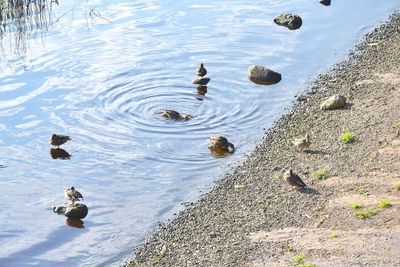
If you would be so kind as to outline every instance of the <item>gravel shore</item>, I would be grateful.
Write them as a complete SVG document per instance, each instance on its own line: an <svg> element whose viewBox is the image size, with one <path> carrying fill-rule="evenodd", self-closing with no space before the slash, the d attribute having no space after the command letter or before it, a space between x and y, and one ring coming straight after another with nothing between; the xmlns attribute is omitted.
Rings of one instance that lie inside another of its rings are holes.
<svg viewBox="0 0 400 267"><path fill-rule="evenodd" d="M312 266L400 266L398 251L400 240L400 190L394 187L400 180L400 141L399 137L400 113L400 12L392 15L388 21L369 33L344 61L337 64L327 73L319 76L298 98L292 110L282 117L266 134L254 151L231 173L222 178L211 191L181 213L167 225L161 227L141 246L135 250L134 257L126 266L300 266L308 262ZM291 169L301 176L308 188L297 191L290 191L281 174L286 169ZM320 105L324 100L335 94L345 95L349 103L342 110L322 111ZM290 141L310 134L312 144L309 152L296 152ZM355 142L344 144L339 137L346 131L352 131L355 136ZM369 210L376 212L372 218L358 219L355 212ZM325 170L329 177L325 180L317 180L313 175L316 170ZM378 207L381 200L390 201L391 207ZM361 208L354 208L351 204L359 204Z"/></svg>

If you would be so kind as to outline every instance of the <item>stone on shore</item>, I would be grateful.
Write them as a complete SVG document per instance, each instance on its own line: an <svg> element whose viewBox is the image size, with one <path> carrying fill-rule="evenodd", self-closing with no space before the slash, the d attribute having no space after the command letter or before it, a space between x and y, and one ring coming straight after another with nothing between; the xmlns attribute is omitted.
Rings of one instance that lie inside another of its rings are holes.
<svg viewBox="0 0 400 267"><path fill-rule="evenodd" d="M330 6L331 2L331 0L320 0L319 2L324 5L326 6Z"/></svg>
<svg viewBox="0 0 400 267"><path fill-rule="evenodd" d="M202 78L198 78L192 81L193 84L196 84L204 86L207 85L210 80L210 78L206 77L200 77Z"/></svg>
<svg viewBox="0 0 400 267"><path fill-rule="evenodd" d="M248 68L248 76L251 81L257 84L264 85L270 85L275 84L281 81L281 74L273 71L263 66L257 65L253 65Z"/></svg>
<svg viewBox="0 0 400 267"><path fill-rule="evenodd" d="M294 14L288 13L282 13L280 14L274 18L274 22L278 25L286 27L291 30L295 30L300 28L302 24L302 20L300 16Z"/></svg>
<svg viewBox="0 0 400 267"><path fill-rule="evenodd" d="M67 206L53 206L52 208L55 213L64 215L69 218L74 219L82 219L86 217L88 213L88 207L84 204L78 203L80 204L76 204Z"/></svg>
<svg viewBox="0 0 400 267"><path fill-rule="evenodd" d="M340 95L333 95L322 103L320 107L323 110L331 110L343 108L346 104L346 99L344 96Z"/></svg>

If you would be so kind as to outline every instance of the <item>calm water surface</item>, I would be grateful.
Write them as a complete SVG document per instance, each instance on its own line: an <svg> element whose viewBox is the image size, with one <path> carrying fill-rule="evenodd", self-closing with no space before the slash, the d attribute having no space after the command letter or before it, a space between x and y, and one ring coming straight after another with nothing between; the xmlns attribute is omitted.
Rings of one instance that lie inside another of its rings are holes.
<svg viewBox="0 0 400 267"><path fill-rule="evenodd" d="M398 0L352 0L334 0L332 6L326 7L313 0L285 1L167 1L130 1L126 0L60 1L60 6L53 6L47 26L24 35L16 45L15 36L18 32L12 28L2 37L0 56L0 164L6 167L0 169L0 243L0 266L105 266L117 264L131 253L132 249L151 233L159 221L165 221L182 208L181 202L192 201L211 186L214 180L253 148L263 133L284 111L309 79L344 56L359 37L400 6ZM63 203L63 189L73 185L82 192L90 209L82 230L65 225L65 218L51 212L51 206ZM282 83L267 87L253 84L247 80L247 67L253 64L263 64L283 74ZM216 158L208 152L208 137L215 134L224 134L237 146L237 152L229 158ZM51 159L48 139L53 132L70 135L73 139L62 148L72 155L70 160ZM272 18L282 11L299 13L303 18L303 27L296 32L274 25ZM195 78L194 71L200 62L205 62L211 80L206 95L201 95L190 81ZM165 109L174 109L195 116L192 120L185 122L168 121L159 115Z"/></svg>

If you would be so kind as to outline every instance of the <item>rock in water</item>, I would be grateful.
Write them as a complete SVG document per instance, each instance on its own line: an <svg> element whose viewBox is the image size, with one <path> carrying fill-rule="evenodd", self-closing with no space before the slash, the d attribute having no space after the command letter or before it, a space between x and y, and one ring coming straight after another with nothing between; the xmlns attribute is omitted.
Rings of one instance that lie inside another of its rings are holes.
<svg viewBox="0 0 400 267"><path fill-rule="evenodd" d="M282 13L280 14L274 18L274 22L278 25L286 27L291 30L295 30L300 28L302 24L302 20L300 16L294 14L288 13Z"/></svg>
<svg viewBox="0 0 400 267"><path fill-rule="evenodd" d="M322 103L320 107L323 110L331 110L343 108L346 104L346 99L344 96L340 95L333 95Z"/></svg>
<svg viewBox="0 0 400 267"><path fill-rule="evenodd" d="M200 77L202 78L198 78L192 81L193 84L196 84L204 86L207 85L210 80L210 78L206 77Z"/></svg>
<svg viewBox="0 0 400 267"><path fill-rule="evenodd" d="M324 5L326 6L330 6L331 2L331 0L320 0L319 2Z"/></svg>
<svg viewBox="0 0 400 267"><path fill-rule="evenodd" d="M75 204L67 206L53 206L52 208L55 213L64 215L69 218L76 219L82 219L86 217L88 213L88 207L84 204L80 204L82 203L78 204Z"/></svg>
<svg viewBox="0 0 400 267"><path fill-rule="evenodd" d="M248 76L251 81L257 84L266 85L270 85L275 84L281 81L281 74L273 71L263 66L257 65L253 65L248 68Z"/></svg>

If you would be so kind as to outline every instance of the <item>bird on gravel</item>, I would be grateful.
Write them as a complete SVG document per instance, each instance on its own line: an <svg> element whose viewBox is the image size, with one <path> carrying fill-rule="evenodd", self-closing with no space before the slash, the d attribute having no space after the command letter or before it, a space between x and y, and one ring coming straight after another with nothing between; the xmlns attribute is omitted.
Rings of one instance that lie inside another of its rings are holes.
<svg viewBox="0 0 400 267"><path fill-rule="evenodd" d="M70 200L72 201L72 205L74 205L75 201L80 201L81 198L83 201L83 197L82 194L78 191L72 186L71 188L67 188L64 190L64 194L65 198Z"/></svg>
<svg viewBox="0 0 400 267"><path fill-rule="evenodd" d="M292 143L297 151L303 151L308 148L311 144L311 141L309 135L307 135L303 138L293 140Z"/></svg>
<svg viewBox="0 0 400 267"><path fill-rule="evenodd" d="M51 145L59 147L61 145L65 143L70 140L71 140L70 136L62 135L53 134L50 139L49 142L50 140Z"/></svg>
<svg viewBox="0 0 400 267"><path fill-rule="evenodd" d="M204 77L207 73L207 72L206 68L205 68L203 63L201 63L199 67L199 68L196 69L196 75L200 77Z"/></svg>
<svg viewBox="0 0 400 267"><path fill-rule="evenodd" d="M288 171L285 171L283 176L286 181L290 186L290 189L291 191L295 189L302 188L306 187L306 185L298 175L294 174L295 173L291 170L286 170Z"/></svg>

